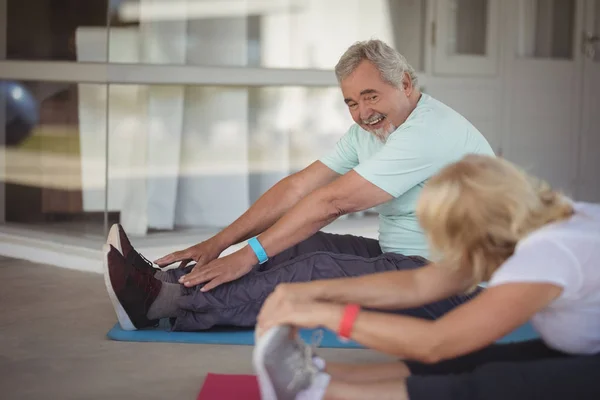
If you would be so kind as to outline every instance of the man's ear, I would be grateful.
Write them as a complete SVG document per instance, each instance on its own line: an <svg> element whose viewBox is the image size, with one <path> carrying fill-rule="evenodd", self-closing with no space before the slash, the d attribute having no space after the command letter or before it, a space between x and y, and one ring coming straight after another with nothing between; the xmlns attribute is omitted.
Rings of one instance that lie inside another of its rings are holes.
<svg viewBox="0 0 600 400"><path fill-rule="evenodd" d="M410 96L412 94L413 90L412 80L409 74L408 73L404 73L402 83L402 89L406 96Z"/></svg>

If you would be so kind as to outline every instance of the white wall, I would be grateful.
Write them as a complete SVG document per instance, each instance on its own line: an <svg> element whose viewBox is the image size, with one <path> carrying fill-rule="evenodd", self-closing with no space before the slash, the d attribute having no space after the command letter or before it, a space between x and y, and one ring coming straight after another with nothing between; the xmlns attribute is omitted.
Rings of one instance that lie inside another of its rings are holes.
<svg viewBox="0 0 600 400"><path fill-rule="evenodd" d="M414 68L420 70L424 68L424 55L423 53L425 36L426 12L426 1L420 0L391 0L386 2L388 3L390 15L393 15L392 32L393 40L396 48L410 63Z"/></svg>
<svg viewBox="0 0 600 400"><path fill-rule="evenodd" d="M447 47L445 40L447 33L442 31L444 24L439 23L439 10L447 7L439 8L436 1L427 1L428 7L423 12L425 13L423 26L421 26L423 39L423 70L419 73L421 83L425 91L459 112L469 120L486 138L496 153L500 155L504 154L505 133L502 127L506 102L504 85L503 68L501 61L491 68L476 74L453 72L456 68L451 65L446 72L440 73L446 66L448 59L436 59L437 47ZM489 59L497 60L503 56L503 51L506 41L503 35L496 34L497 42L492 50L496 53ZM489 67L486 62L475 61L476 65L487 68ZM462 64L471 63L472 58L466 56ZM431 27L436 24L436 31Z"/></svg>
<svg viewBox="0 0 600 400"><path fill-rule="evenodd" d="M497 154L503 153L503 136L500 130L500 124L502 120L502 115L500 111L503 107L502 101L503 89L500 78L467 78L437 77L425 74L422 80L426 92L458 111L474 125L486 138Z"/></svg>
<svg viewBox="0 0 600 400"><path fill-rule="evenodd" d="M533 58L537 53L533 47L537 43L525 43L536 33L531 31L534 27L531 21L524 26L530 31L524 31L524 40L519 40L519 24L524 22L519 15L519 6L525 4L518 0L500 1L500 29L497 43L499 54L496 74L481 78L453 73L442 76L434 74L434 61L430 34L427 29L426 67L422 78L426 91L465 115L488 139L497 153L521 166L531 173L546 180L555 187L575 197L577 192L584 194L587 199L591 199L598 181L594 175L592 165L598 165L590 161L598 158L598 149L592 147L598 140L587 130L582 130L582 113L586 122L594 113L589 106L582 102L582 87L588 88L593 82L589 79L584 81L579 39L579 35L575 34L573 59ZM581 32L581 18L585 11L579 7L575 32ZM579 150L586 161L578 168ZM586 101L594 102L594 97L587 94ZM428 10L430 23L435 14ZM580 150L581 141L589 145ZM595 201L600 201L596 195Z"/></svg>
<svg viewBox="0 0 600 400"><path fill-rule="evenodd" d="M573 54L572 59L550 58L548 41L538 40L532 42L530 38L545 29L540 15L524 23L521 17L529 13L522 7L528 3L512 0L504 3L505 11L502 35L507 43L504 60L505 118L505 156L534 175L546 180L556 188L572 196L576 195L578 145L582 104L581 91L583 80L581 73L581 55L576 41L572 44ZM576 40L581 29L582 3L578 1L576 12L578 12L574 29ZM535 23L542 24L536 29Z"/></svg>
<svg viewBox="0 0 600 400"><path fill-rule="evenodd" d="M581 126L581 138L580 143L577 186L578 190L578 196L583 200L600 202L600 112L600 57L600 43L595 43L596 54L593 58L585 57L583 69L584 78L582 111L583 119ZM595 2L587 1L588 5L596 9L586 11L585 30L600 36L600 0Z"/></svg>

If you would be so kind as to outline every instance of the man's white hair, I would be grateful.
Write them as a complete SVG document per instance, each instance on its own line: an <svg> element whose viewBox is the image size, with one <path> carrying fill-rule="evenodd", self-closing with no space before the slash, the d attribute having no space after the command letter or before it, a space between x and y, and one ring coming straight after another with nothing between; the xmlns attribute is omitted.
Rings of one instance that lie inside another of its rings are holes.
<svg viewBox="0 0 600 400"><path fill-rule="evenodd" d="M405 73L409 74L413 87L418 88L418 78L413 67L407 61L404 56L382 41L374 39L372 40L357 42L348 48L340 59L335 68L335 73L339 83L353 72L363 60L367 60L374 64L379 71L383 80L396 87L402 88L402 81Z"/></svg>

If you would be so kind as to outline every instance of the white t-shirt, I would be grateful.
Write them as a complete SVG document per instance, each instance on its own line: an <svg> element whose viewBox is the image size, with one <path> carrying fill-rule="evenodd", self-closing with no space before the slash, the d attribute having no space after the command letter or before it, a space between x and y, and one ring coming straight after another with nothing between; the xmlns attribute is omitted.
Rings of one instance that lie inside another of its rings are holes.
<svg viewBox="0 0 600 400"><path fill-rule="evenodd" d="M490 281L488 287L506 283L529 282L543 282L556 284L563 288L562 294L547 307L532 318L533 325L547 345L561 351L576 354L591 354L600 352L600 204L574 203L575 215L566 220L548 225L534 232L518 243L514 254L495 272Z"/></svg>

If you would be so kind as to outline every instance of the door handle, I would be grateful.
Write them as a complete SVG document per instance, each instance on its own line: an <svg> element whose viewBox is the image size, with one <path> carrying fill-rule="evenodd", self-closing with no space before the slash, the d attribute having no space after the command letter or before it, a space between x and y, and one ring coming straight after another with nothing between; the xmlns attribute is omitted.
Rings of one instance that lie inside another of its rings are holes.
<svg viewBox="0 0 600 400"><path fill-rule="evenodd" d="M600 42L600 36L598 35L586 35L586 40L588 44L594 44Z"/></svg>

